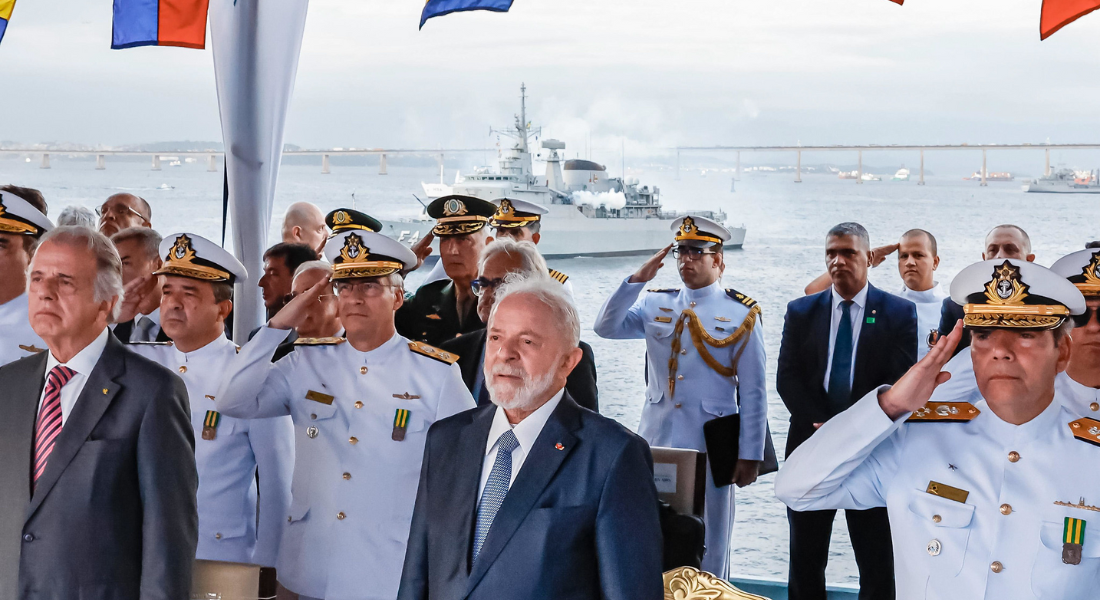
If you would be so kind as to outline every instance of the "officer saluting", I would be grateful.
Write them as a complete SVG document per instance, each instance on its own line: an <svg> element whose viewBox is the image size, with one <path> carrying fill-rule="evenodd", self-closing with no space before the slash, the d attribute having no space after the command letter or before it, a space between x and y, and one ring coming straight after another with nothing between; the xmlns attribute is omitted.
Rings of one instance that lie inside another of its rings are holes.
<svg viewBox="0 0 1100 600"><path fill-rule="evenodd" d="M892 387L876 389L824 425L788 459L776 479L776 495L794 510L857 509L885 506L889 509L899 599L985 598L1002 600L1053 598L1064 600L1095 598L1100 575L1100 480L1094 475L1100 464L1100 421L1079 417L1065 408L1055 389L1055 375L1065 368L1071 354L1070 317L1085 313L1085 299L1069 281L1044 267L1013 258L982 261L963 270L951 284L951 298L964 308L963 324L972 332L971 355L981 399L974 402L928 402L935 386L947 378L941 371L962 335L960 324Z"/></svg>
<svg viewBox="0 0 1100 600"><path fill-rule="evenodd" d="M1069 254L1053 264L1051 270L1065 277L1079 289L1085 297L1087 309L1083 314L1074 316L1073 346L1069 364L1064 372L1058 374L1056 383L1059 394L1066 403L1066 407L1081 416L1100 418L1100 315L1100 249L1087 249Z"/></svg>
<svg viewBox="0 0 1100 600"><path fill-rule="evenodd" d="M54 227L48 218L24 199L10 192L0 191L0 330L3 334L0 344L0 366L45 350L47 346L29 325L26 275L38 238Z"/></svg>
<svg viewBox="0 0 1100 600"><path fill-rule="evenodd" d="M289 417L249 420L224 416L218 412L214 402L228 365L238 349L224 334L224 322L231 310L234 281L248 278L244 266L228 252L197 234L181 233L166 237L159 248L164 264L153 274L162 276L160 312L163 330L174 340L170 342L135 342L130 349L178 373L186 384L195 436L195 457L199 478L198 496L199 538L196 557L202 559L255 564L274 568L290 498L290 480L294 462L293 427Z"/></svg>
<svg viewBox="0 0 1100 600"><path fill-rule="evenodd" d="M524 200L508 198L502 198L491 201L498 207L489 223L497 237L509 237L517 241L529 241L537 246L541 238L541 217L549 212L545 206ZM549 269L549 275L563 285L566 292L573 298L573 287L568 275L554 269Z"/></svg>
<svg viewBox="0 0 1100 600"><path fill-rule="evenodd" d="M719 224L701 217L683 217L672 223L676 243L660 251L623 282L602 307L593 329L599 336L612 339L646 339L648 388L638 433L652 445L707 451L703 426L714 419L740 414L736 469L729 480L716 481L708 468L705 511L707 551L703 559L702 568L726 579L729 569L729 544L734 518L733 490L730 483L745 486L756 480L764 453L767 422L764 344L756 301L734 290L721 288L720 279L725 267L722 243L730 238L729 232ZM640 298L645 282L653 279L670 249L675 257L684 289L651 290Z"/></svg>
<svg viewBox="0 0 1100 600"><path fill-rule="evenodd" d="M458 336L484 327L476 312L477 298L473 293L470 284L477 276L479 254L491 239L486 226L496 211L496 205L472 196L451 195L438 198L428 205L427 213L438 221L431 233L439 237L440 261L448 278L423 284L396 313L397 332L409 338L436 345ZM414 261L409 270L417 267Z"/></svg>
<svg viewBox="0 0 1100 600"><path fill-rule="evenodd" d="M296 456L290 508L277 564L280 583L305 598L344 599L389 599L396 598L428 427L437 420L475 406L452 355L396 334L393 315L403 302L402 279L398 271L415 266L416 256L401 243L369 230L345 230L328 240L324 254L333 264L332 284L324 279L286 305L243 349L233 362L216 402L220 413L243 418L289 415L294 419ZM335 288L339 315L347 338L297 339L298 349L273 364L269 361L287 331L303 319L308 307L328 285Z"/></svg>

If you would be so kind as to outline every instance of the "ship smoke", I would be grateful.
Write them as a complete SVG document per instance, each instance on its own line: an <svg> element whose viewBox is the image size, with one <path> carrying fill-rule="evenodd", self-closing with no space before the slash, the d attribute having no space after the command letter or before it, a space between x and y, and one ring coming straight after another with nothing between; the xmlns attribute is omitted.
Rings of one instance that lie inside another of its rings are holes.
<svg viewBox="0 0 1100 600"><path fill-rule="evenodd" d="M575 203L579 205L586 205L595 208L602 206L608 209L618 210L626 206L626 198L623 192L602 192L596 193L585 191L574 191L572 195Z"/></svg>

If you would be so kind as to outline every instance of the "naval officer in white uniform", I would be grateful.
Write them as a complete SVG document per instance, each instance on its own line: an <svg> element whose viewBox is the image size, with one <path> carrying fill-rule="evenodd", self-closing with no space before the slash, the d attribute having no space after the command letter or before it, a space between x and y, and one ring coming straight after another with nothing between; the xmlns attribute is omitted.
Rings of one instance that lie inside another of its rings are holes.
<svg viewBox="0 0 1100 600"><path fill-rule="evenodd" d="M195 436L195 456L199 479L197 496L199 524L197 558L274 567L290 500L290 482L294 461L293 424L288 416L265 419L239 419L219 414L214 399L229 365L238 349L226 336L224 322L231 310L233 285L237 279L247 279L247 271L235 257L209 240L186 232L165 237L159 249L163 264L153 275L162 276L160 307L162 326L172 342L132 342L131 349L178 373L186 384Z"/></svg>
<svg viewBox="0 0 1100 600"><path fill-rule="evenodd" d="M0 191L0 333L0 366L45 350L46 345L30 326L26 290L26 272L39 237L54 227L47 217L22 198L10 192Z"/></svg>
<svg viewBox="0 0 1100 600"><path fill-rule="evenodd" d="M1072 253L1058 260L1051 266L1051 270L1065 277L1081 291L1086 301L1086 311L1081 315L1074 315L1073 346L1069 364L1064 372L1059 374L1056 385L1068 408L1083 416L1100 419L1100 314L1100 249L1087 249Z"/></svg>
<svg viewBox="0 0 1100 600"><path fill-rule="evenodd" d="M767 420L764 341L758 304L742 293L722 288L720 279L725 267L722 243L730 238L729 232L719 224L701 217L683 217L673 222L674 244L660 251L618 287L599 312L593 329L599 336L611 339L646 339L648 386L638 433L652 445L707 451L703 425L714 419L741 414L736 467L729 480L716 482L708 467L705 503L706 544L702 568L725 579L729 571L729 547L734 519L733 483L742 488L756 480L764 454ZM646 282L652 280L669 250L673 252L684 288L642 291Z"/></svg>
<svg viewBox="0 0 1100 600"><path fill-rule="evenodd" d="M404 299L400 270L415 266L416 256L401 243L369 230L345 230L330 238L324 252L333 265L332 284L325 279L287 304L243 349L233 362L215 404L227 416L249 418L291 415L295 425L296 454L291 505L277 563L280 583L303 597L331 600L392 600L397 594L428 428L433 422L475 406L453 355L396 334L393 315ZM290 329L296 326L321 292L333 286L347 338L299 339L297 350L273 364L269 360Z"/></svg>
<svg viewBox="0 0 1100 600"><path fill-rule="evenodd" d="M963 270L951 284L952 299L964 307L964 324L972 333L971 355L981 399L974 403L929 402L934 387L948 377L940 371L963 334L960 324L892 387L884 386L868 394L849 409L827 422L787 460L776 479L776 495L794 510L889 508L899 600L933 599L1008 600L1040 599L1079 600L1096 598L1100 583L1100 494L1100 421L1081 418L1065 408L1056 391L1055 378L1067 366L1073 345L1070 316L1084 314L1086 300L1074 286L1052 271L1020 259L982 261Z"/></svg>

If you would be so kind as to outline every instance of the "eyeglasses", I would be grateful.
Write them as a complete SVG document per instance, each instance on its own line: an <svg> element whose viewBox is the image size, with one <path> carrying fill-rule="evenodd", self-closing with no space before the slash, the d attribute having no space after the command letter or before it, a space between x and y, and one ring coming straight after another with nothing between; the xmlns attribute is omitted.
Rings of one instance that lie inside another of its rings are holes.
<svg viewBox="0 0 1100 600"><path fill-rule="evenodd" d="M337 296L341 298L347 298L358 295L371 298L380 296L386 288L393 288L395 286L377 281L362 281L360 282L337 282L334 286Z"/></svg>
<svg viewBox="0 0 1100 600"><path fill-rule="evenodd" d="M1092 319L1094 315L1098 314L1097 309L1087 307L1084 313L1080 315L1071 315L1075 327L1086 327Z"/></svg>
<svg viewBox="0 0 1100 600"><path fill-rule="evenodd" d="M698 259L707 254L716 254L715 251L699 248L687 246L675 246L672 251L673 257L676 259L686 258L691 259Z"/></svg>
<svg viewBox="0 0 1100 600"><path fill-rule="evenodd" d="M129 206L121 203L110 206L104 205L95 208L95 214L101 218L108 213L113 213L115 216L120 218L126 216L128 212L138 217L144 222L148 221L142 214Z"/></svg>
<svg viewBox="0 0 1100 600"><path fill-rule="evenodd" d="M497 278L491 279L483 277L480 277L471 281L471 289L474 295L479 297L486 291L490 291L500 286L503 282L503 278Z"/></svg>

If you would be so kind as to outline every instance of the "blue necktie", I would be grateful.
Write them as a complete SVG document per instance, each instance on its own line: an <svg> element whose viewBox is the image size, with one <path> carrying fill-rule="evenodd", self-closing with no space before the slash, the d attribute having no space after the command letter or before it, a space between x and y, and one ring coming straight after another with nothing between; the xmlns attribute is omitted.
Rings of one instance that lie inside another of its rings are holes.
<svg viewBox="0 0 1100 600"><path fill-rule="evenodd" d="M834 344L827 394L833 414L838 414L847 408L851 399L851 380L853 347L852 330L852 324L850 311L853 301L841 301L841 317Z"/></svg>
<svg viewBox="0 0 1100 600"><path fill-rule="evenodd" d="M512 452L518 445L518 441L513 431L509 429L501 435L497 443L498 449L496 457L486 485L483 492L478 510L473 551L473 558L471 564L476 560L486 539L493 521L509 490L512 471Z"/></svg>

